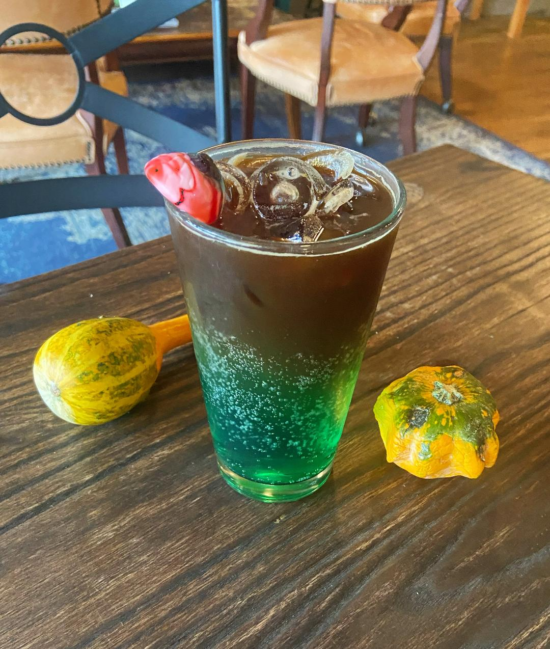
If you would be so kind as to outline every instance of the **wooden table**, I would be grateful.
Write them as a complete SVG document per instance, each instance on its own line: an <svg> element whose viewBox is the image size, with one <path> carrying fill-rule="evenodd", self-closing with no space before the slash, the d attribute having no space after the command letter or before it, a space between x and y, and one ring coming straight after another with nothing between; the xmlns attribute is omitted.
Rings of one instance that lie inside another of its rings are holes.
<svg viewBox="0 0 550 649"><path fill-rule="evenodd" d="M550 369L550 187L544 182L451 147L442 147L390 165L405 181L422 186L424 197L405 215L332 477L319 493L295 504L268 505L245 499L229 489L217 472L194 359L184 349L170 354L149 399L124 418L99 428L78 428L50 415L34 390L31 373L33 355L42 340L69 322L103 314L126 315L150 322L182 313L183 303L171 243L166 238L12 285L1 287L0 470L0 648L244 647L493 648L546 647L550 639L550 445L548 420ZM486 383L499 403L501 452L496 466L474 481L461 479L422 481L387 463L371 409L377 395L391 380L424 363L459 362Z"/></svg>
<svg viewBox="0 0 550 649"><path fill-rule="evenodd" d="M120 61L125 64L169 62L212 58L212 23L210 2L206 2L180 15L178 28L158 28L128 43L118 50ZM228 0L228 41L231 54L236 54L238 34L245 28L256 13L257 0ZM272 25L292 20L292 16L274 8Z"/></svg>

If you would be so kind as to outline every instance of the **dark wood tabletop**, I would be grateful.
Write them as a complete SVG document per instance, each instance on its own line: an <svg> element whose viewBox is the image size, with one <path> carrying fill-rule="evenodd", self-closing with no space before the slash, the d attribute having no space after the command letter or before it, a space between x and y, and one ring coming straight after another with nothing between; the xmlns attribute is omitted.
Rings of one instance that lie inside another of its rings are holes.
<svg viewBox="0 0 550 649"><path fill-rule="evenodd" d="M72 321L102 315L130 316L148 323L180 314L184 306L170 240L165 238L0 289L0 648L238 647L243 648L324 647L505 649L550 646L550 185L452 147L442 147L390 164L420 199L404 217L332 477L317 494L296 503L272 505L248 500L231 490L218 475L194 358L187 349L169 354L149 399L125 417L101 427L77 427L55 418L42 403L33 386L31 369L34 353L45 338ZM386 384L421 364L458 363L479 377L494 394L502 417L498 430L502 446L497 464L475 481L461 478L422 481L387 463L371 407Z"/></svg>

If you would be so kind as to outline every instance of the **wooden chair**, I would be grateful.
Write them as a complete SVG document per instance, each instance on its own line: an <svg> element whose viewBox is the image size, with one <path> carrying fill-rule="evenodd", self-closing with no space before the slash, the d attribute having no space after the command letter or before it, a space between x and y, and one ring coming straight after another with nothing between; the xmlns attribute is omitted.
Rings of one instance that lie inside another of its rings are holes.
<svg viewBox="0 0 550 649"><path fill-rule="evenodd" d="M442 94L442 111L448 114L452 112L454 107L452 96L452 49L460 28L462 13L455 5L453 0L448 0L446 15L439 44L439 69ZM399 31L414 40L426 37L432 24L437 4L436 0L430 0L412 7ZM382 24L388 13L388 7L384 5L368 5L340 2L337 5L337 15L345 19L360 20L378 24ZM357 139L361 139L361 133Z"/></svg>
<svg viewBox="0 0 550 649"><path fill-rule="evenodd" d="M6 40L30 28L53 39L57 39L68 53L78 79L77 90L71 105L62 112L45 119L26 113L12 103L12 99L0 83L0 129L6 122L19 121L24 125L47 130L62 125L80 110L103 120L114 122L162 144L169 150L197 151L215 145L212 139L188 127L86 78L86 68L110 52L170 19L199 5L203 0L139 0L134 4L102 18L70 36L64 34L48 25L37 23L16 24L0 33L0 45ZM68 177L18 182L0 183L0 219L62 210L162 206L165 201L142 174L136 175L125 174L113 175L102 174L82 177ZM226 69L226 50L218 47L213 56L219 72ZM216 97L224 95L228 86L228 79L219 73L215 78ZM224 100L216 104L216 122L221 125L229 120ZM221 40L221 26L226 23L223 19L214 21L213 33L216 40ZM29 53L27 60L40 66L40 54ZM57 94L59 86L45 89ZM21 86L26 82L20 79Z"/></svg>
<svg viewBox="0 0 550 649"><path fill-rule="evenodd" d="M300 100L315 107L313 140L323 140L327 107L354 104L361 105L360 123L367 124L369 107L373 102L401 97L400 133L404 154L416 151L415 122L417 96L440 39L446 15L447 0L438 0L429 32L420 49L399 31L412 6L424 0L387 0L386 2L363 0L364 4L383 4L391 8L381 25L336 18L336 4L325 0L323 17L290 22L268 29L274 0L260 0L257 14L245 31L239 35L238 51L241 68L243 111L242 116L243 138L251 138L253 133L255 82L256 77L283 91L286 96L287 115L291 137L300 138ZM467 0L458 0L457 5L461 9Z"/></svg>
<svg viewBox="0 0 550 649"><path fill-rule="evenodd" d="M106 174L105 157L109 147L113 142L119 173L128 174L128 162L123 131L117 124L94 116L84 111L79 111L62 123L51 126L36 126L22 122L9 114L0 124L0 170L27 167L57 166L70 163L83 163L89 175ZM0 90L16 105L25 105L31 113L35 111L41 115L59 114L71 103L76 87L74 68L70 55L17 53L18 45L33 43L47 51L47 38L38 32L27 32L15 38L9 39L2 48L0 56ZM10 2L0 16L0 32L17 23L40 22L53 27L65 35L75 33L109 13L112 0L28 0L24 2ZM109 69L104 58L87 65L87 78L92 82L123 96L128 94L126 79L122 71ZM119 249L132 244L119 210L115 208L103 208L102 212ZM54 91L49 93L39 92L32 94L33 84L44 79Z"/></svg>

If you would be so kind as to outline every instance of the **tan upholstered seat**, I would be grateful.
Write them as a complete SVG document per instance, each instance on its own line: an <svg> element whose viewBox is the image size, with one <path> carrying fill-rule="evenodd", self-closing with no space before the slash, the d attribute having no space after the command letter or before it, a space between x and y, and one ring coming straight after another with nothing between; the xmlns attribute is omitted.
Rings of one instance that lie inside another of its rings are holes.
<svg viewBox="0 0 550 649"><path fill-rule="evenodd" d="M437 4L435 0L414 5L407 17L400 31L408 36L425 36L431 27ZM385 5L371 5L341 2L337 6L337 14L345 19L360 20L371 23L380 24L388 12L389 7ZM443 35L454 35L460 24L461 16L453 0L448 0L446 18L443 28Z"/></svg>
<svg viewBox="0 0 550 649"><path fill-rule="evenodd" d="M417 48L406 36L374 24L344 20L336 20L331 57L331 73L327 88L327 106L362 104L397 97L416 94L424 78L422 70L416 60ZM322 17L295 21L271 27L266 38L247 45L244 32L240 34L238 47L239 59L256 77L313 106L317 104L321 49Z"/></svg>
<svg viewBox="0 0 550 649"><path fill-rule="evenodd" d="M75 162L90 164L95 160L96 155L92 129L81 113L77 113L63 123L47 127L29 125L9 115L5 116L0 123L0 168L54 165ZM76 78L74 64L69 56L48 55L2 54L2 64L0 68L0 86L6 98L17 108L21 108L27 114L39 117L54 116L61 113L71 104L76 89ZM127 95L127 85L124 73L99 71L101 86L120 94ZM104 120L103 148L105 153L118 127ZM43 86L46 79L48 87Z"/></svg>
<svg viewBox="0 0 550 649"><path fill-rule="evenodd" d="M23 22L31 22L47 24L66 34L72 33L97 20L110 11L114 0L6 0L2 5L2 10L0 14L0 32L13 25ZM7 41L7 47L32 42L38 42L50 39L43 34L32 32L25 32L14 36Z"/></svg>

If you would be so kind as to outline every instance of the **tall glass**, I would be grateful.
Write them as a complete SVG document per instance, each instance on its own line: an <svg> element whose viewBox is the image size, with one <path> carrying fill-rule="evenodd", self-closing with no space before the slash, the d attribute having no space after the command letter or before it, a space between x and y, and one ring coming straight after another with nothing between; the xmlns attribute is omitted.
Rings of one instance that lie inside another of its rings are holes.
<svg viewBox="0 0 550 649"><path fill-rule="evenodd" d="M357 167L376 177L392 194L395 210L382 222L360 233L313 243L296 243L246 238L208 226L167 205L190 322L206 407L219 467L225 480L240 493L264 501L293 501L316 491L328 478L347 415L381 288L406 200L402 184L387 168L365 156L351 150ZM220 145L206 151L215 160L226 159L238 153L298 155L334 148L324 144L287 140L257 140Z"/></svg>

